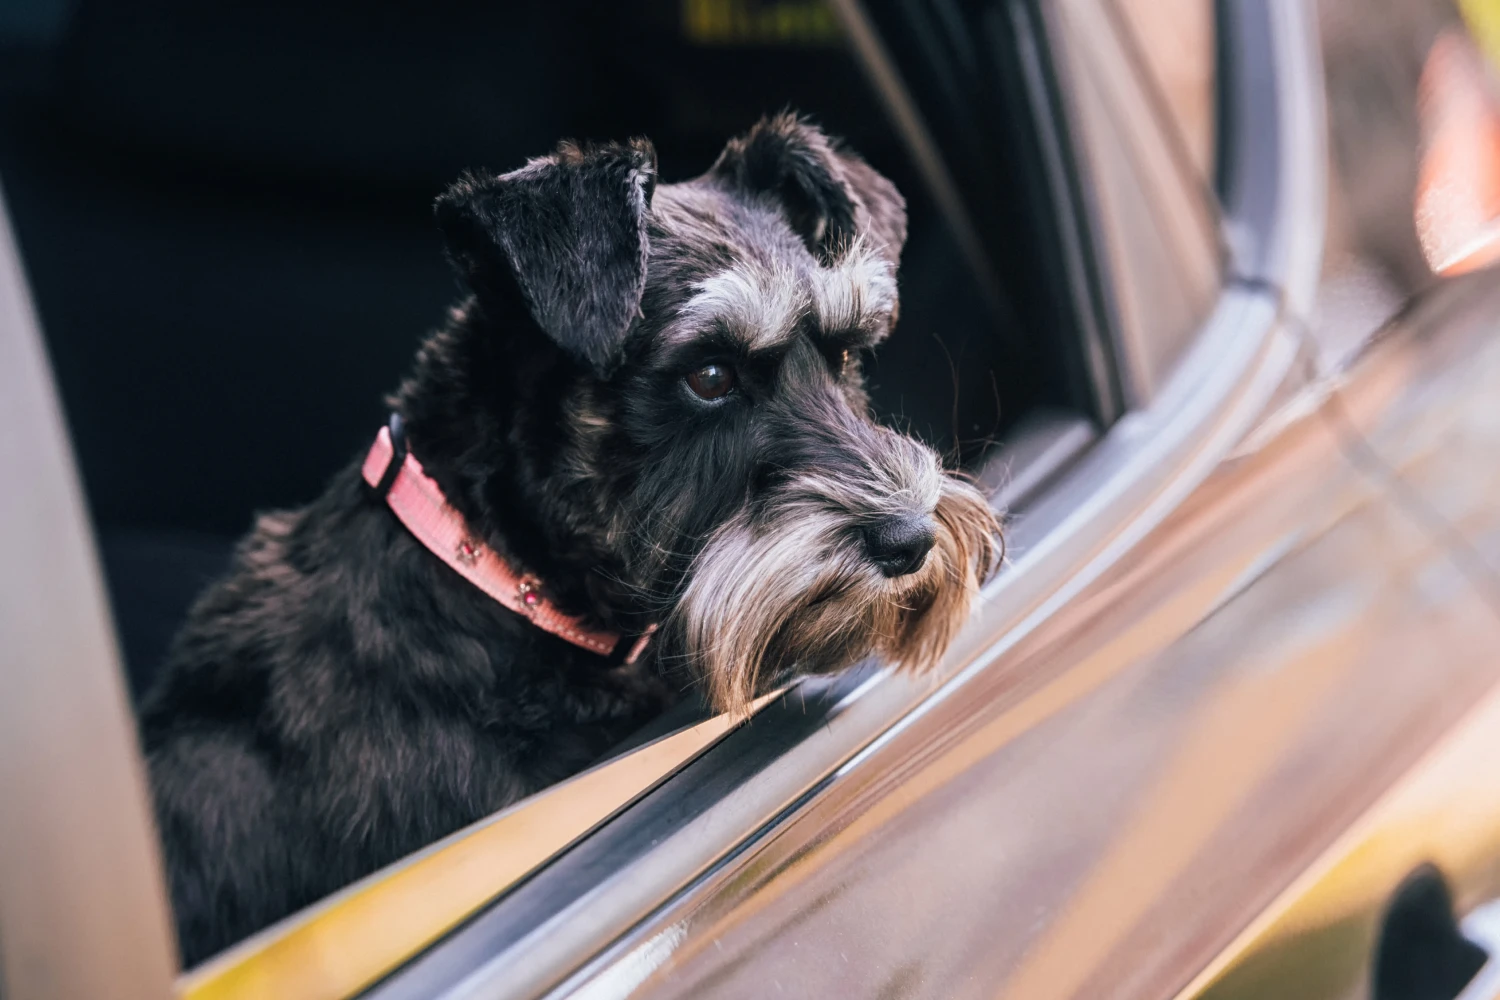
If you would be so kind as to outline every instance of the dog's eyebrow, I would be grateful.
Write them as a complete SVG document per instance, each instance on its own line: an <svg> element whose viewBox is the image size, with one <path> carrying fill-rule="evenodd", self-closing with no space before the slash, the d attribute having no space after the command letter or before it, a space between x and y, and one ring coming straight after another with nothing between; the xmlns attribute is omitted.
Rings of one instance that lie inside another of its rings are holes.
<svg viewBox="0 0 1500 1000"><path fill-rule="evenodd" d="M885 333L897 302L897 288L893 264L862 241L857 241L830 265L818 269L812 281L812 303L821 329L834 338L845 341L872 341Z"/></svg>
<svg viewBox="0 0 1500 1000"><path fill-rule="evenodd" d="M811 306L810 291L805 281L788 264L742 261L701 281L679 315L679 331L672 340L697 339L705 325L714 324L726 331L747 351L758 352L780 347L796 336L800 322Z"/></svg>
<svg viewBox="0 0 1500 1000"><path fill-rule="evenodd" d="M821 338L860 346L873 343L887 332L898 296L893 264L862 241L856 241L829 265L801 271L777 261L743 260L697 283L668 340L680 342L697 339L708 324L722 329L748 353L775 351L792 341L804 328L803 319L812 317Z"/></svg>

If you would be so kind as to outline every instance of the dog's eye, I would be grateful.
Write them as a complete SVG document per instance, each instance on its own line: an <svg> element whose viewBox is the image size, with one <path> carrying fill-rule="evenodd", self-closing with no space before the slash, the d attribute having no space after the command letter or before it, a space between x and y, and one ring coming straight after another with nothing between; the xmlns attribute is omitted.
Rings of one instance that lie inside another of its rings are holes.
<svg viewBox="0 0 1500 1000"><path fill-rule="evenodd" d="M726 365L710 363L688 374L686 380L691 390L699 397L708 400L721 398L734 388L736 380L734 370Z"/></svg>

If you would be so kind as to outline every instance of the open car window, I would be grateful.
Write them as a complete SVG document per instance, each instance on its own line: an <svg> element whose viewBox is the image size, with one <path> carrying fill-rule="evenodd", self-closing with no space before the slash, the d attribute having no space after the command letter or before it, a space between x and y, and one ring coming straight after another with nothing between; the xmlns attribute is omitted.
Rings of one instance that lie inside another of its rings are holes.
<svg viewBox="0 0 1500 1000"><path fill-rule="evenodd" d="M0 159L94 516L134 693L144 691L191 597L221 570L254 512L304 504L384 421L382 398L397 382L421 333L437 324L458 292L430 218L432 198L464 168L511 169L564 138L652 137L667 180L704 171L727 138L784 106L804 111L893 179L909 201L910 231L900 273L900 330L866 363L874 402L883 418L930 441L953 464L982 473L1010 505L1035 483L996 447L1035 426L1073 441L1119 413L1096 295L1065 269L1033 167L1003 150L1024 145L1028 117L990 86L982 110L936 90L941 50L919 56L932 70L907 89L929 123L926 143L916 140L832 7L820 2L750 3L735 0L464 10L465 32L449 30L455 11L417 8L373 22L339 1L204 10L186 2L83 3L46 38L20 41L5 104ZM947 181L933 178L934 143L949 147L971 123L937 124L938 109L968 114L986 130L967 158L943 152ZM988 70L975 65L961 92L980 87ZM1091 346L1077 349L1070 330L1088 325Z"/></svg>
<svg viewBox="0 0 1500 1000"><path fill-rule="evenodd" d="M1140 159L1122 121L1164 127L1153 83L1114 20L1090 25L1085 3L1061 14L1028 3L948 20L920 6L696 1L475 14L471 32L453 40L445 11L377 25L344 8L221 10L159 2L143 13L85 5L52 44L32 53L36 73L10 93L0 171L10 192L79 455L135 687L143 687L186 600L215 571L252 510L301 502L379 426L380 398L454 293L426 214L433 194L463 166L512 167L564 137L652 136L669 180L701 172L727 137L786 105L810 114L895 180L908 199L912 229L901 266L901 325L868 368L876 408L978 476L1012 515L1013 566L991 586L992 609L957 645L936 681L888 676L877 663L773 697L747 726L684 707L590 770L318 905L191 975L189 996L262 975L326 975L333 994L377 986L386 996L425 995L494 971L543 990L569 956L601 948L663 897L720 861L731 846L835 780L880 734L964 676L1055 583L1032 568L1061 549L1082 561L1121 529L1108 510L1146 496L1139 446L1148 405L1202 411L1182 427L1201 428L1240 356L1232 353L1181 378L1205 332L1265 323L1264 302L1221 295L1217 210L1176 164ZM1130 268L1138 254L1195 268L1189 298L1164 305ZM1186 461L1190 441L1155 438L1152 462ZM578 77L536 88L554 59L578 67ZM244 34L262 40L261 58L244 60ZM74 294L80 272L98 283L90 296ZM381 948L350 947L379 927ZM364 956L343 966L321 960L332 953ZM1135 439L1108 433L1130 419Z"/></svg>

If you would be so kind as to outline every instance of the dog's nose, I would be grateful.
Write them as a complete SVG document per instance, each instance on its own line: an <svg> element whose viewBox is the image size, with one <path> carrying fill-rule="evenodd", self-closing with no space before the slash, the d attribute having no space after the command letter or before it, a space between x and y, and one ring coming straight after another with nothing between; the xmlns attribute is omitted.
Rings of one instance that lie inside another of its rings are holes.
<svg viewBox="0 0 1500 1000"><path fill-rule="evenodd" d="M867 528L864 534L865 545L869 556L885 576L892 578L911 574L921 567L935 540L935 524L929 516L922 514L905 514L885 519Z"/></svg>

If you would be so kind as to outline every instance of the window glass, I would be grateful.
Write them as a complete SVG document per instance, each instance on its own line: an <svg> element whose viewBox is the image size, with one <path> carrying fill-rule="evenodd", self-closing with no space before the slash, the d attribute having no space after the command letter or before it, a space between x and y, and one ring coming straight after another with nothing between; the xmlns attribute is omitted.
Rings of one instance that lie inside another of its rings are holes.
<svg viewBox="0 0 1500 1000"><path fill-rule="evenodd" d="M1135 48L1144 63L1200 178L1212 178L1214 169L1216 92L1214 0L1114 0Z"/></svg>
<svg viewBox="0 0 1500 1000"><path fill-rule="evenodd" d="M1164 105L1154 75L1128 23L1112 15L1112 0L1066 0L1060 6L1060 39L1079 149L1096 211L1097 236L1108 268L1121 372L1129 402L1138 406L1147 403L1166 380L1217 297L1223 263L1213 191L1177 136L1177 116ZM1152 47L1168 45L1167 37L1148 40Z"/></svg>

